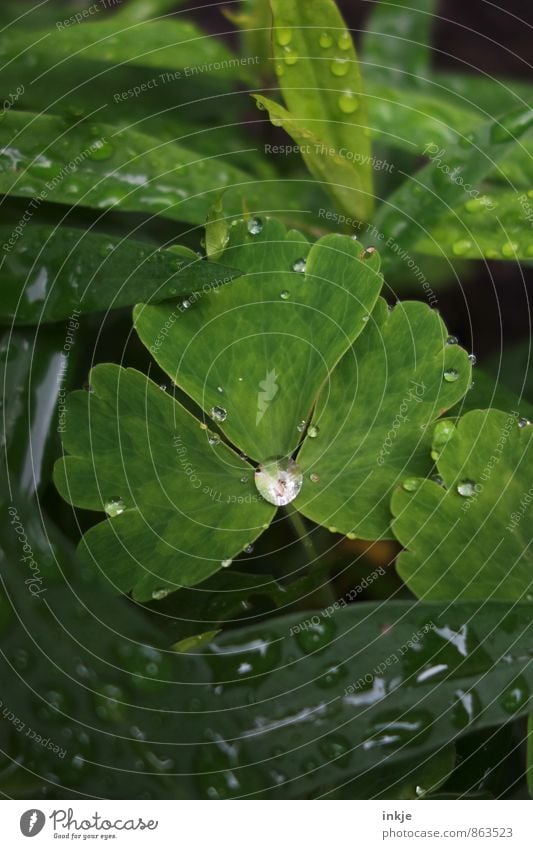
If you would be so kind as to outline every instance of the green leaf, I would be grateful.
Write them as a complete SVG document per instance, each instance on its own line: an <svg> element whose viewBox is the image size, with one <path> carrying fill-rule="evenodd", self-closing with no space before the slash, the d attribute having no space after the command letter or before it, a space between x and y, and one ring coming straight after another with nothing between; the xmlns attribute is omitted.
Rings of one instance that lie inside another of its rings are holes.
<svg viewBox="0 0 533 849"><path fill-rule="evenodd" d="M381 286L378 253L361 260L359 246L347 236L329 235L310 247L298 232L287 232L277 220L252 218L231 228L231 239L222 261L246 272L244 277L222 290L197 299L180 319L173 323L166 338L157 343L160 328L168 321L169 307L137 306L134 313L135 327L145 345L149 348L160 366L209 416L212 408L223 407L227 415L219 427L231 442L257 461L293 452L302 438L299 424L306 421L322 385L346 349L365 327L365 319L375 304Z"/></svg>
<svg viewBox="0 0 533 849"><path fill-rule="evenodd" d="M223 158L203 156L172 142L160 140L129 129L123 129L108 125L84 122L69 126L60 118L11 110L0 123L0 191L10 195L33 198L26 213L30 216L45 201L93 208L140 212L203 225L214 198L226 187L224 201L227 215L242 214L244 195L248 204L262 210L274 209L300 213L305 185L298 179L298 195L291 182L278 179L262 181L227 163Z"/></svg>
<svg viewBox="0 0 533 849"><path fill-rule="evenodd" d="M207 257L213 261L218 260L223 253L229 239L229 224L224 214L223 195L221 195L215 202L208 213L205 230L205 247ZM144 299L138 298L139 301Z"/></svg>
<svg viewBox="0 0 533 849"><path fill-rule="evenodd" d="M306 440L297 460L305 475L319 478L298 498L298 508L307 517L334 530L366 539L391 538L389 494L404 477L430 474L429 447L433 422L465 394L471 379L471 368L466 352L456 345L447 345L447 329L438 314L422 303L401 302L390 312L381 299L368 322L368 328L345 355L330 379L313 415L312 426L319 428L318 438Z"/></svg>
<svg viewBox="0 0 533 849"><path fill-rule="evenodd" d="M331 165L330 190L337 198L338 164L333 161L339 158L349 164L347 171L352 174L349 184L352 190L350 207L343 207L362 220L368 220L372 212L372 172L370 166L370 147L365 103L362 97L362 80L352 38L336 5L332 0L270 0L273 16L273 45L276 73L291 120L285 120L284 127L298 142L299 134L308 132L322 146L330 150ZM310 167L314 164L313 156L304 159ZM321 158L327 175L327 156ZM301 131L295 136L292 131L296 125Z"/></svg>
<svg viewBox="0 0 533 849"><path fill-rule="evenodd" d="M138 372L106 363L91 370L91 393L77 392L69 395L62 442L70 455L56 463L54 482L65 499L85 509L108 512L111 517L91 528L83 538L78 551L83 562L103 568L111 584L124 592L133 588L135 597L144 600L203 581L255 540L273 516L275 509L260 498L254 486L252 467L222 442L202 429L196 419L162 389ZM162 335L172 325L168 323L160 328Z"/></svg>
<svg viewBox="0 0 533 849"><path fill-rule="evenodd" d="M12 568L6 569L0 595L3 701L17 720L0 726L1 749L16 761L0 773L2 792L16 798L104 797L211 798L234 796L301 798L318 796L358 775L373 785L375 772L389 770L392 778L435 752L476 729L502 724L527 712L527 690L533 687L531 606L496 603L447 605L392 602L354 605L320 621L320 627L305 628L306 614L292 615L221 636L202 654L180 654L165 650L159 634L125 601L103 596L101 582L91 571L81 570L69 550L49 526L44 533L36 517L16 505L9 514L2 505L4 546ZM16 532L20 520L42 571L40 586L29 592ZM31 728L60 749L59 755L24 733ZM23 623L32 622L31 641Z"/></svg>
<svg viewBox="0 0 533 849"><path fill-rule="evenodd" d="M185 4L185 0L127 0L129 1L120 7L116 14L116 21L121 24L126 23L135 23L147 21L155 18L165 16Z"/></svg>
<svg viewBox="0 0 533 849"><path fill-rule="evenodd" d="M38 66L53 55L55 63L61 63L74 55L82 59L111 64L132 64L146 68L163 69L168 72L177 74L177 80L186 75L192 78L196 75L214 72L228 79L251 79L248 68L227 49L222 40L202 32L195 24L180 17L134 23L117 16L110 16L104 21L94 21L84 26L71 21L69 15L65 14L52 29L26 31L24 27L11 28L8 37L4 37L4 61L15 59L23 61L26 53L31 53L33 65Z"/></svg>
<svg viewBox="0 0 533 849"><path fill-rule="evenodd" d="M528 752L527 771L527 778L529 793L532 799L533 797L533 714L530 714L528 721L528 732L527 730L528 739L527 754Z"/></svg>
<svg viewBox="0 0 533 849"><path fill-rule="evenodd" d="M2 453L3 457L0 488L2 498L10 492L11 497L28 498L38 491L42 492L50 480L53 461L59 450L58 427L60 423L66 394L73 386L83 342L83 334L77 317L74 313L64 329L40 328L37 334L32 330L6 330L0 340L0 375L3 387Z"/></svg>
<svg viewBox="0 0 533 849"><path fill-rule="evenodd" d="M430 44L436 8L436 0L419 0L415 9L411 3L404 0L385 0L374 5L366 24L363 46L363 57L368 76L372 78L381 77L396 83L405 83L411 86L420 84L419 77L428 77L430 68Z"/></svg>
<svg viewBox="0 0 533 849"><path fill-rule="evenodd" d="M433 599L497 599L512 601L532 598L533 562L530 548L528 511L533 498L531 488L533 465L533 427L519 427L517 413L509 414L494 410L482 411L468 412L454 428L453 422L441 422L435 427L433 449L443 486L431 481L413 481L394 492L392 503L394 533L407 550L400 555L397 568L401 577L418 597Z"/></svg>
<svg viewBox="0 0 533 849"><path fill-rule="evenodd" d="M382 205L373 222L377 238L387 237L386 245L389 249L384 255L384 260L389 263L399 250L412 250L423 233L435 226L450 207L468 200L484 178L533 125L533 109L514 110L496 121L490 121L477 128L466 141L446 151L439 150L437 145L428 146L427 154L433 157L431 162L403 183Z"/></svg>
<svg viewBox="0 0 533 849"><path fill-rule="evenodd" d="M141 300L154 302L185 294L199 288L205 291L227 282L239 273L218 265L202 261L191 251L188 258L135 241L69 228L41 226L28 226L16 232L13 227L0 227L0 241L3 245L3 295L0 310L0 320L24 324L38 324L66 319L74 312L81 314L131 305Z"/></svg>
<svg viewBox="0 0 533 849"><path fill-rule="evenodd" d="M533 259L533 191L523 192L493 187L487 189L486 193L477 192L464 203L443 214L435 227L416 244L417 251L434 255L457 256L466 259L476 259L485 258L512 261Z"/></svg>

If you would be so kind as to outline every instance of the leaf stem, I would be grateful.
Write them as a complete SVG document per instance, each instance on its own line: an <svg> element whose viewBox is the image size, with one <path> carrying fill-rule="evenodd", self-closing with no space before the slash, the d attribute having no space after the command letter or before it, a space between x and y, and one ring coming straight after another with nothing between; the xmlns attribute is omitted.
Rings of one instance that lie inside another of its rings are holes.
<svg viewBox="0 0 533 849"><path fill-rule="evenodd" d="M306 527L303 519L299 512L291 504L287 504L284 509L287 517L292 526L297 538L301 543L310 561L308 565L312 565L312 562L318 560L318 553L309 532Z"/></svg>

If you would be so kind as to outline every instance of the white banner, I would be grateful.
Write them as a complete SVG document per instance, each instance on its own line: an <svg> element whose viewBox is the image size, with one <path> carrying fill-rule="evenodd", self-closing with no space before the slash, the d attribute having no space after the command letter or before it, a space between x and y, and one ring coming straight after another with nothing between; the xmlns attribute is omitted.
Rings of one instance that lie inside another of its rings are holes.
<svg viewBox="0 0 533 849"><path fill-rule="evenodd" d="M418 847L495 847L525 849L531 845L531 825L532 803L527 801L421 801L412 803L373 801L266 801L215 802L162 800L38 802L35 806L26 801L4 801L1 808L2 844L7 849L22 846L44 847L64 845L67 840L81 845L129 847L152 846L162 849L169 847L232 849L288 849L292 846L335 847Z"/></svg>

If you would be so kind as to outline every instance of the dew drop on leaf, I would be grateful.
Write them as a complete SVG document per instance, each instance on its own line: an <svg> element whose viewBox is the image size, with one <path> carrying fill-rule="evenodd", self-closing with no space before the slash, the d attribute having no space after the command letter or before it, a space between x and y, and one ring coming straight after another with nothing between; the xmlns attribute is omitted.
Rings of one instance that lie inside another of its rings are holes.
<svg viewBox="0 0 533 849"><path fill-rule="evenodd" d="M292 270L296 272L303 273L305 272L306 268L306 260L305 258L301 258L297 260L292 264Z"/></svg>
<svg viewBox="0 0 533 849"><path fill-rule="evenodd" d="M313 425L308 429L308 433L307 435L311 438L316 438L318 435L320 430L318 426L314 425Z"/></svg>
<svg viewBox="0 0 533 849"><path fill-rule="evenodd" d="M405 491L412 492L416 491L420 485L420 480L416 478L408 478L402 482L402 487Z"/></svg>
<svg viewBox="0 0 533 849"><path fill-rule="evenodd" d="M333 43L333 39L331 35L326 32L322 32L319 37L319 46L325 49L331 47Z"/></svg>
<svg viewBox="0 0 533 849"><path fill-rule="evenodd" d="M218 406L213 406L210 411L210 415L215 421L220 422L224 422L227 417L227 412L225 408Z"/></svg>
<svg viewBox="0 0 533 849"><path fill-rule="evenodd" d="M449 345L454 345L458 344L458 340L459 341L457 337L453 335L451 335L447 337L446 344Z"/></svg>
<svg viewBox="0 0 533 849"><path fill-rule="evenodd" d="M501 250L502 255L507 258L514 258L519 247L517 243L508 241L502 245Z"/></svg>
<svg viewBox="0 0 533 849"><path fill-rule="evenodd" d="M249 554L253 553L254 549L254 548L253 544L249 544L244 547L243 551L245 554Z"/></svg>
<svg viewBox="0 0 533 849"><path fill-rule="evenodd" d="M531 426L531 422L528 418L524 417L522 417L518 419L518 427L520 428L524 428L530 426Z"/></svg>
<svg viewBox="0 0 533 849"><path fill-rule="evenodd" d="M452 368L447 370L446 370L443 375L444 380L447 382L454 382L458 379L459 375L458 371L456 369Z"/></svg>
<svg viewBox="0 0 533 849"><path fill-rule="evenodd" d="M93 141L88 149L88 157L94 161L99 161L109 159L115 152L112 144L105 139L101 138Z"/></svg>
<svg viewBox="0 0 533 849"><path fill-rule="evenodd" d="M249 220L247 224L247 228L248 232L252 235L257 235L261 233L263 229L263 223L261 219L257 217L253 217L253 218Z"/></svg>
<svg viewBox="0 0 533 849"><path fill-rule="evenodd" d="M331 62L330 67L331 72L334 76L341 77L345 76L349 70L349 63L347 59L336 58Z"/></svg>
<svg viewBox="0 0 533 849"><path fill-rule="evenodd" d="M466 497L471 497L475 494L476 490L476 485L474 481L467 479L460 482L457 486L457 491L461 496Z"/></svg>
<svg viewBox="0 0 533 849"><path fill-rule="evenodd" d="M467 254L472 247L472 241L465 239L460 239L453 243L452 248L454 255L461 256Z"/></svg>
<svg viewBox="0 0 533 849"><path fill-rule="evenodd" d="M468 359L472 366L476 365L477 361L477 358L475 354L474 353L470 353L468 356Z"/></svg>
<svg viewBox="0 0 533 849"><path fill-rule="evenodd" d="M354 96L352 92L346 91L339 97L338 104L341 111L346 114L351 114L357 110L359 105L358 98Z"/></svg>
<svg viewBox="0 0 533 849"><path fill-rule="evenodd" d="M281 46L286 46L291 42L292 38L292 31L288 28L276 28L276 37L277 43Z"/></svg>
<svg viewBox="0 0 533 849"><path fill-rule="evenodd" d="M339 48L344 51L349 50L352 44L351 35L347 32L343 32L338 39L337 44Z"/></svg>
<svg viewBox="0 0 533 849"><path fill-rule="evenodd" d="M266 461L258 467L255 473L255 485L261 496L268 502L277 506L289 504L298 496L303 484L303 476L297 464L290 458L273 458Z"/></svg>
<svg viewBox="0 0 533 849"><path fill-rule="evenodd" d="M224 568L228 568L232 563L232 559L230 558L226 559L221 561L221 566Z"/></svg>
<svg viewBox="0 0 533 849"><path fill-rule="evenodd" d="M288 300L290 296L290 294L288 290L283 290L280 294L280 298L283 300Z"/></svg>
<svg viewBox="0 0 533 849"><path fill-rule="evenodd" d="M311 482L316 483L320 481L320 477L319 475L315 473L311 473L310 476L310 478Z"/></svg>
<svg viewBox="0 0 533 849"><path fill-rule="evenodd" d="M298 424L297 427L297 431L301 433L302 432L305 430L306 423L305 420L301 420Z"/></svg>
<svg viewBox="0 0 533 849"><path fill-rule="evenodd" d="M106 513L109 517L113 518L123 513L126 508L124 501L118 496L114 496L107 500L104 505L104 509Z"/></svg>
<svg viewBox="0 0 533 849"><path fill-rule="evenodd" d="M291 66L296 64L298 60L298 56L296 52L292 50L288 47L284 47L284 61L286 65Z"/></svg>
<svg viewBox="0 0 533 849"><path fill-rule="evenodd" d="M165 598L170 592L170 590L166 588L163 588L155 590L152 593L152 598L155 600L161 600Z"/></svg>

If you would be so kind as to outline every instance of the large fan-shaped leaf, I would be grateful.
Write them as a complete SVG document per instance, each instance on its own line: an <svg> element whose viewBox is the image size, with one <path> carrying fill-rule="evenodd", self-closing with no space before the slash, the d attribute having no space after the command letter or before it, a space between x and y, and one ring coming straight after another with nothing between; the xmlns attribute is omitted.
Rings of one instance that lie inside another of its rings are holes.
<svg viewBox="0 0 533 849"><path fill-rule="evenodd" d="M394 533L408 550L399 556L398 572L417 596L434 599L489 599L518 600L532 597L533 575L529 510L533 497L531 486L533 467L533 427L518 425L517 414L480 410L467 413L454 428L453 422L441 422L435 430L433 448L442 485L432 481L410 481L395 492L392 501Z"/></svg>
<svg viewBox="0 0 533 849"><path fill-rule="evenodd" d="M169 317L169 307L136 307L134 326L162 368L209 414L221 406L225 417L219 424L231 442L257 461L293 452L301 438L298 426L307 419L321 386L344 352L363 329L381 288L377 253L361 260L359 246L347 236L328 235L310 247L300 234L286 231L278 221L250 219L231 228L231 240L223 256L223 261L247 272L240 282L229 285L226 290L198 297L171 327L165 339L158 342L158 333Z"/></svg>
<svg viewBox="0 0 533 849"><path fill-rule="evenodd" d="M193 585L207 578L255 539L272 518L275 509L260 498L255 489L251 467L233 451L208 434L182 406L142 374L109 364L95 367L91 374L92 393L79 392L69 395L64 425L63 442L70 455L56 464L55 483L64 498L85 509L108 512L112 517L88 530L80 545L80 557L93 568L101 568L116 587L126 591L132 588L139 599L158 597L179 587Z"/></svg>
<svg viewBox="0 0 533 849"><path fill-rule="evenodd" d="M302 492L298 502L299 510L314 521L342 532L369 539L391 536L388 495L399 480L413 474L428 474L431 467L428 448L433 421L465 394L470 382L471 368L465 351L455 345L446 345L446 328L437 313L421 303L407 302L398 304L390 313L381 299L369 320L369 328L344 356L321 396L311 424L319 430L316 439L307 439L299 456L299 462L307 476L312 475L313 486Z"/></svg>

